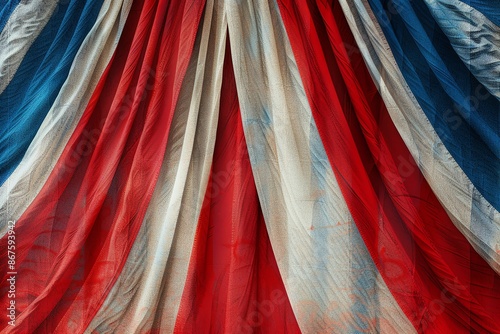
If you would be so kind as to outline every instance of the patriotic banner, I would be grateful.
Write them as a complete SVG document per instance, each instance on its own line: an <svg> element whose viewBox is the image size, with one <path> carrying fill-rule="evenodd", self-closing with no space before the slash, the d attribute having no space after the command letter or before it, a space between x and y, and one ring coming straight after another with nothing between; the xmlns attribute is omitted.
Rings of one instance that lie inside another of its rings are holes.
<svg viewBox="0 0 500 334"><path fill-rule="evenodd" d="M5 1L0 4L0 271L0 333L500 333L500 32L500 2L476 0L303 0L112 0Z"/></svg>

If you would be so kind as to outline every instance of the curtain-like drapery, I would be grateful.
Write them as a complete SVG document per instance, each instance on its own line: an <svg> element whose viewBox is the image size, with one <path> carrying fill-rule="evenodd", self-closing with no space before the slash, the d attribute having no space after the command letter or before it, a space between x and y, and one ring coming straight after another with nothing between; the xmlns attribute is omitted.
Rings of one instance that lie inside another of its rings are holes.
<svg viewBox="0 0 500 334"><path fill-rule="evenodd" d="M436 0L262 0L250 1L215 0L11 1L0 3L0 282L0 333L500 333L500 103L500 4L494 1Z"/></svg>

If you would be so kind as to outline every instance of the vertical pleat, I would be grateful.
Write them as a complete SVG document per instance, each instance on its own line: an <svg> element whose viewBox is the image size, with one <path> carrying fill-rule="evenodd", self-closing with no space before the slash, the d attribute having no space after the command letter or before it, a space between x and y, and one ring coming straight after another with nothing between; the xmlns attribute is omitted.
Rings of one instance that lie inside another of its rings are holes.
<svg viewBox="0 0 500 334"><path fill-rule="evenodd" d="M220 108L214 156L209 184L204 200L198 225L186 283L175 328L175 333L296 333L300 332L288 299L276 262L267 232L254 182L241 122L241 118L229 48L226 49L224 75L221 93L222 98Z"/></svg>
<svg viewBox="0 0 500 334"><path fill-rule="evenodd" d="M176 321L182 294L186 283L196 229L210 173L215 142L220 100L226 31L227 27L223 11L214 7L214 1L209 0L206 5L202 22L199 29L194 51L181 88L158 181L141 228L123 269L108 297L87 329L87 332L100 332L166 333L172 332Z"/></svg>
<svg viewBox="0 0 500 334"><path fill-rule="evenodd" d="M333 171L318 132L319 123L314 120L311 109L318 107L315 100L309 102L299 72L306 64L301 57L296 62L276 3L259 2L240 4L228 2L228 19L232 55L246 141L260 202L271 242L285 287L301 331L305 333L340 332L413 332L413 327L389 291L372 259L354 222ZM334 145L342 146L342 137ZM353 176L359 171L352 169Z"/></svg>
<svg viewBox="0 0 500 334"><path fill-rule="evenodd" d="M16 223L16 232L19 236L16 245L16 269L18 274L16 300L18 314L15 327L9 328L14 332L29 332L38 331L56 333L82 332L91 321L121 272L144 218L160 172L172 118L193 46L204 4L197 1L146 1L133 4L117 53L98 86L52 173L37 197ZM0 240L2 257L6 257L7 241L6 236ZM2 286L2 303L7 301L6 286ZM3 276L8 271L5 263L1 265Z"/></svg>

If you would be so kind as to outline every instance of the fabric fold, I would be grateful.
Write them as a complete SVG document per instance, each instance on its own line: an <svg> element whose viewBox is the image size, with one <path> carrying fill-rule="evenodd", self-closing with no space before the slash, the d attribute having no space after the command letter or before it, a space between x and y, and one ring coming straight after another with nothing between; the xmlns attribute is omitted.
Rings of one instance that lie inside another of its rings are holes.
<svg viewBox="0 0 500 334"><path fill-rule="evenodd" d="M116 54L99 83L84 113L49 178L36 198L16 222L16 232L20 237L16 241L16 260L17 280L16 307L18 314L15 327L5 328L9 332L29 332L38 331L54 333L83 332L92 320L120 274L142 223L158 178L164 155L167 139L180 89L187 67L192 50L204 4L197 1L155 1L133 2ZM0 239L2 257L6 257L7 237ZM1 303L8 302L6 288L2 285ZM6 264L1 264L4 280L7 272Z"/></svg>
<svg viewBox="0 0 500 334"><path fill-rule="evenodd" d="M457 163L445 146L438 135L444 133L443 127L434 128L407 84L388 46L382 31L369 7L368 2L340 2L351 27L364 58L379 89L393 121L420 169L457 228L463 233L479 254L486 259L495 272L500 273L500 256L497 252L497 241L500 237L500 213L485 199ZM452 123L457 121L451 114L444 112ZM477 170L478 176L481 171Z"/></svg>
<svg viewBox="0 0 500 334"><path fill-rule="evenodd" d="M486 90L471 73L454 50L448 39L441 30L424 2L408 2L400 1L393 3L388 0L369 0L369 5L383 32L385 40L404 78L432 126L451 155L484 198L489 201L496 210L500 210L500 168L500 101Z"/></svg>
<svg viewBox="0 0 500 334"><path fill-rule="evenodd" d="M448 38L455 51L470 71L485 88L500 101L500 28L492 22L480 12L460 1L456 0L426 0L425 2L434 18Z"/></svg>
<svg viewBox="0 0 500 334"><path fill-rule="evenodd" d="M9 0L11 1L6 1L1 4L0 5L0 30L3 30L10 16L15 9L16 9L20 2L20 0Z"/></svg>
<svg viewBox="0 0 500 334"><path fill-rule="evenodd" d="M45 26L58 5L58 1L48 1L21 3L18 5L11 15L0 35L0 94L12 79L25 55L29 48Z"/></svg>
<svg viewBox="0 0 500 334"><path fill-rule="evenodd" d="M18 219L31 203L47 180L56 163L80 119L95 89L114 53L123 29L124 23L128 15L132 2L131 0L117 0L103 5L96 22L83 42L76 56L67 78L54 102L19 164L0 188L0 235L4 235L7 228L6 222Z"/></svg>
<svg viewBox="0 0 500 334"><path fill-rule="evenodd" d="M413 326L402 311L384 282L364 243L346 204L318 133L318 122L314 120L311 110L315 105L307 100L308 88L301 78L300 69L308 64L301 58L295 57L276 2L261 1L239 4L228 0L228 21L232 56L245 136L260 203L278 266L300 329L305 333L336 332L414 332ZM281 9L282 16L288 9ZM340 139L335 145L343 145ZM359 171L352 170L353 175Z"/></svg>
<svg viewBox="0 0 500 334"><path fill-rule="evenodd" d="M301 333L298 326L285 290L267 233L254 182L246 144L244 137L229 47L227 43L221 92L222 99L220 107L214 155L208 188L205 194L197 229L184 290L174 332L179 333Z"/></svg>
<svg viewBox="0 0 500 334"><path fill-rule="evenodd" d="M0 303L8 312L0 320L0 333L371 333L500 333L500 153L500 5L489 0L300 0L126 0L52 1L14 0L0 2L0 259Z"/></svg>
<svg viewBox="0 0 500 334"><path fill-rule="evenodd" d="M358 1L342 1L341 4L362 53L387 107L389 113L404 141L420 169L456 227L463 234L478 253L485 258L493 269L498 268L491 260L492 250L484 247L471 232L475 230L473 226L465 224L490 224L495 221L495 213L485 206L486 200L480 198L461 171L446 151L441 143L439 148L439 140L419 106L402 76L381 32L377 26L366 2ZM441 293L451 292L457 299L452 303L445 303L441 313L430 312L430 321L424 318L415 324L433 332L454 327L456 331L463 332L488 330L493 332L498 331L494 321L495 308L499 305L496 285L499 281L498 274L484 265L474 252L463 248L470 245L461 241L463 245L450 255L461 256L444 262L429 262L442 285ZM446 239L454 238L460 239L453 230L445 225L442 219L426 220L421 230L431 232L433 227ZM444 247L444 243L435 241L443 258L452 248ZM445 279L442 270L447 267L456 275L454 280ZM452 317L445 321L441 316L448 312ZM444 302L442 298L430 299L433 303ZM484 217L480 222L472 220ZM428 246L423 253L429 253Z"/></svg>
<svg viewBox="0 0 500 334"><path fill-rule="evenodd" d="M82 2L76 1L65 3L59 3L54 13L27 52L12 79L0 95L0 186L4 183L19 163L57 96L66 79L78 49L94 24L102 6L104 0L91 0Z"/></svg>
<svg viewBox="0 0 500 334"><path fill-rule="evenodd" d="M460 1L476 9L482 13L498 26L500 26L500 5L497 1L481 0L462 0Z"/></svg>
<svg viewBox="0 0 500 334"><path fill-rule="evenodd" d="M125 265L117 281L106 300L87 329L86 333L104 332L164 333L173 331L178 314L182 295L187 280L189 261L192 251L197 225L206 191L213 158L220 99L227 25L224 13L213 0L207 0L205 7L203 20L199 27L197 41L180 92L158 181L139 233Z"/></svg>

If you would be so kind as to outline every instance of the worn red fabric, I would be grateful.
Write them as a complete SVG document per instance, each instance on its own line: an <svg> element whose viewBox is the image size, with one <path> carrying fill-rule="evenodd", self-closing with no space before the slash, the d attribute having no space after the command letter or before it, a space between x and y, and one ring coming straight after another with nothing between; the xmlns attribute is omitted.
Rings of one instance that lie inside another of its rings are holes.
<svg viewBox="0 0 500 334"><path fill-rule="evenodd" d="M338 4L330 1L306 1L278 0L280 9L318 129L329 159L351 213L372 257L394 297L419 332L431 333L496 331L495 318L500 312L500 281L498 276L476 252L453 224L431 190L394 126L370 76Z"/></svg>
<svg viewBox="0 0 500 334"><path fill-rule="evenodd" d="M267 232L254 181L244 136L229 47L226 49L220 109L213 164L209 183L199 220L185 287L175 328L175 333L300 333L299 328L286 293L273 252Z"/></svg>
<svg viewBox="0 0 500 334"><path fill-rule="evenodd" d="M15 327L6 328L18 333L36 332L54 333L83 332L99 308L120 273L140 227L155 186L162 162L174 109L192 50L205 1L191 0L134 1L116 52L62 155L41 192L16 224L17 274L16 308L19 312ZM0 240L1 256L6 256L7 245L5 237ZM4 260L0 266L5 283L8 270ZM2 305L9 303L4 285L1 296Z"/></svg>

